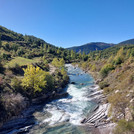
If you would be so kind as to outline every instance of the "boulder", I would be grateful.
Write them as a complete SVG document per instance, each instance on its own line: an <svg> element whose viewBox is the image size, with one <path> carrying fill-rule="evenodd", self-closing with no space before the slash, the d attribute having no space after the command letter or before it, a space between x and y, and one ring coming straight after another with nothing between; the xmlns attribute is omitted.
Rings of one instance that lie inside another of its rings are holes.
<svg viewBox="0 0 134 134"><path fill-rule="evenodd" d="M84 85L84 83L80 83L80 85Z"/></svg>
<svg viewBox="0 0 134 134"><path fill-rule="evenodd" d="M85 123L86 119L86 118L85 118L80 121L83 125Z"/></svg>
<svg viewBox="0 0 134 134"><path fill-rule="evenodd" d="M77 84L75 82L71 82L71 84Z"/></svg>

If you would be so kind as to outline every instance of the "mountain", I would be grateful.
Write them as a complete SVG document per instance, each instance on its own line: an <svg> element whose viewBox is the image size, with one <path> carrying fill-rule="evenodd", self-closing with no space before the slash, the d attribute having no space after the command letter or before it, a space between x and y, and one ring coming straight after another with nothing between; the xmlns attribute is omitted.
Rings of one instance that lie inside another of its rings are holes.
<svg viewBox="0 0 134 134"><path fill-rule="evenodd" d="M128 39L130 40L123 41L118 44L120 44L124 45L129 44L134 44L134 39Z"/></svg>
<svg viewBox="0 0 134 134"><path fill-rule="evenodd" d="M84 53L82 52L89 53L91 51L102 50L113 46L116 45L111 43L97 42L91 42L93 43L88 43L84 45L67 48L70 50L72 50L78 53L79 52Z"/></svg>

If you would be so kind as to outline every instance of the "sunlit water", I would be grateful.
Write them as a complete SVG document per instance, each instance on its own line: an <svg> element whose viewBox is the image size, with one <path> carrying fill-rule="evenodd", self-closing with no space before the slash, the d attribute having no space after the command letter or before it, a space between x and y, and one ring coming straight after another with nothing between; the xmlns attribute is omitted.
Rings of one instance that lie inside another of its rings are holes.
<svg viewBox="0 0 134 134"><path fill-rule="evenodd" d="M44 106L42 111L38 111L33 114L35 119L36 124L32 126L32 127L28 133L33 134L90 134L91 132L89 128L89 130L84 126L80 123L82 119L84 119L97 104L93 101L91 99L89 96L90 95L93 88L98 88L94 86L94 80L91 75L82 71L80 68L76 68L69 64L67 66L66 64L68 74L69 74L70 79L70 83L73 82L76 84L68 84L68 86L64 89L62 89L67 91L69 95L67 98L64 98L53 101L49 103Z"/></svg>
<svg viewBox="0 0 134 134"><path fill-rule="evenodd" d="M70 79L70 83L73 82L75 82L75 84L68 84L67 88L65 89L69 94L70 95L66 98L61 99L53 101L48 104L45 105L42 112L46 113L46 112L50 113L50 116L47 118L42 116L42 120L38 120L38 116L37 119L38 125L31 129L30 133L47 134L85 134L90 133L88 129L88 131L81 125L80 121L89 114L92 109L96 106L96 103L90 100L92 99L88 97L91 92L92 89L93 91L94 80L91 75L88 74L84 72L79 68L76 68L71 65L66 65L68 74L69 74Z"/></svg>

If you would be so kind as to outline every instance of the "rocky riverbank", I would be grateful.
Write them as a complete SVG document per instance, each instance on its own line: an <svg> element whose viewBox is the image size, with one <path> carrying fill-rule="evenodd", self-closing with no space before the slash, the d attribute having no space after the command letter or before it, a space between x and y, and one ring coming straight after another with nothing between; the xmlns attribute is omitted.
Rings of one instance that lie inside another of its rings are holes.
<svg viewBox="0 0 134 134"><path fill-rule="evenodd" d="M4 124L0 129L0 134L10 133L8 132L15 133L13 132L14 130L16 134L17 133L26 133L32 126L36 124L35 119L33 115L33 114L35 111L39 111L42 110L44 104L49 102L55 99L58 99L69 96L67 92L53 92L52 94L48 94L38 98L32 100L32 102L30 106L31 107L29 107L23 111L17 116L13 116L11 120L5 123ZM29 126L27 127L25 129L25 126ZM16 129L18 131L15 131ZM21 129L22 128L24 129Z"/></svg>
<svg viewBox="0 0 134 134"><path fill-rule="evenodd" d="M108 116L108 112L110 107L110 105L111 104L107 103L106 98L107 97L103 95L103 90L98 90L99 86L93 93L89 95L90 98L98 103L98 106L96 107L95 108L88 117L82 120L81 123L87 125L88 125L88 127L92 128L94 132L97 132L94 134L112 134L112 131L115 126L115 123L112 122Z"/></svg>
<svg viewBox="0 0 134 134"><path fill-rule="evenodd" d="M100 89L99 86L97 86L88 97L97 102L98 104L98 106L94 108L94 109L88 117L84 118L81 122L83 124L87 126L92 129L93 133L96 134L111 134L114 132L112 132L116 125L116 124L112 122L110 117L108 117L108 113L110 106L110 105L107 100L107 95L106 97L103 93L103 90ZM86 72L84 73L88 73L92 75L96 81L95 80L95 84L97 84L102 81L101 80L99 76L98 72L92 72L88 70L84 70L83 68L80 68ZM76 69L78 66L79 65L75 65Z"/></svg>

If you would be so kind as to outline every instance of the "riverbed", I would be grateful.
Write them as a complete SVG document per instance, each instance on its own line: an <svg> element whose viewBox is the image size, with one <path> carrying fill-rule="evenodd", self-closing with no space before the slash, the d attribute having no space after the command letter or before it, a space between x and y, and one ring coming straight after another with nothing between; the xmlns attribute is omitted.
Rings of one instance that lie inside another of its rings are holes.
<svg viewBox="0 0 134 134"><path fill-rule="evenodd" d="M33 124L27 124L21 128L17 129L17 128L11 130L8 134L26 133L29 134L89 134L93 132L82 124L81 123L82 120L91 114L91 112L98 104L93 100L89 97L92 92L98 88L98 86L94 84L94 80L92 76L90 74L86 73L79 68L77 67L72 66L71 64L67 64L66 67L68 74L70 78L70 83L63 90L69 94L68 97L52 101L39 107L39 110L35 111L29 119L32 123Z"/></svg>

